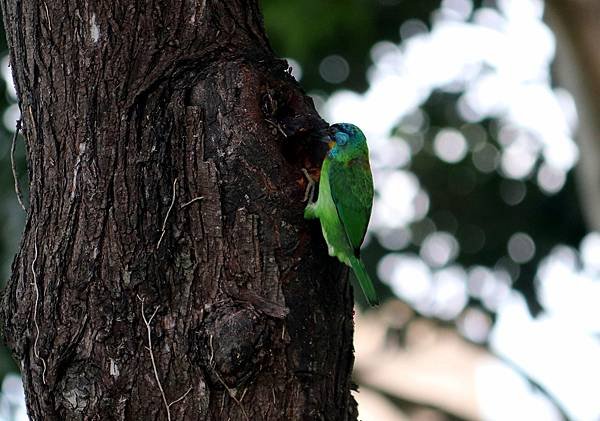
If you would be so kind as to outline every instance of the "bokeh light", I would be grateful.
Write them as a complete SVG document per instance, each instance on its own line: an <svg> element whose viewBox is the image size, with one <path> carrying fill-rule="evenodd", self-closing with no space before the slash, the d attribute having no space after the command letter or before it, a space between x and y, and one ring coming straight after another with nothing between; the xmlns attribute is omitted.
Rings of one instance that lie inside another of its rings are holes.
<svg viewBox="0 0 600 421"><path fill-rule="evenodd" d="M340 55L331 55L324 58L321 62L319 68L319 72L322 78L326 81L333 84L338 84L344 82L348 78L350 70L348 62Z"/></svg>

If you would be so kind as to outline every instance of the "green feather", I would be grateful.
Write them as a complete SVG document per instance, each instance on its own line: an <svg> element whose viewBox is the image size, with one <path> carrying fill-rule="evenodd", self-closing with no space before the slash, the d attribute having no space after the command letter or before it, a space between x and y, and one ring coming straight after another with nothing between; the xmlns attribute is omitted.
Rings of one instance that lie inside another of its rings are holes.
<svg viewBox="0 0 600 421"><path fill-rule="evenodd" d="M360 247L364 239L370 217L373 197L373 183L369 164L367 144L363 134L356 126L345 124L331 126L339 133L335 135L336 143L323 162L319 184L319 194L317 202L308 204L304 213L306 219L319 218L330 255L336 257L342 262L352 268L370 305L378 305L378 299L371 280L360 258Z"/></svg>
<svg viewBox="0 0 600 421"><path fill-rule="evenodd" d="M329 177L331 194L341 221L351 245L356 254L359 250L365 236L370 217L373 197L373 184L367 155L362 154L348 161L333 160L329 167Z"/></svg>
<svg viewBox="0 0 600 421"><path fill-rule="evenodd" d="M371 280L367 273L362 261L355 257L351 255L350 260L351 266L365 296L368 302L371 306L375 306L379 305L379 301L378 297Z"/></svg>

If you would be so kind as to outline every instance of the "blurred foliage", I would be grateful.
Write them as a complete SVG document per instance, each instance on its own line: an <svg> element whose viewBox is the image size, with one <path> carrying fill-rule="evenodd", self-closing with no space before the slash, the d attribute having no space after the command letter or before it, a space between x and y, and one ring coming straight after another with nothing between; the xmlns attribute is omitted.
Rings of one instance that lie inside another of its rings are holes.
<svg viewBox="0 0 600 421"><path fill-rule="evenodd" d="M539 261L559 242L576 246L585 234L574 181L570 173L564 188L557 194L546 196L532 180L507 180L495 171L485 174L475 168L468 156L457 164L448 164L437 158L432 150L433 139L439 128L452 127L462 131L468 141L472 141L469 128L456 112L457 95L436 91L422 107L429 125L420 134L424 140L422 150L414 157L408 168L416 174L430 198L429 217L410 226L413 237L412 243L403 250L418 253L421 240L434 229L446 231L457 237L461 250L456 262L468 267L475 264L502 268L512 275L515 288L524 293L533 314L540 310L534 289L534 279ZM418 19L429 27L432 14L441 4L440 0L409 1L405 0L307 0L296 4L280 0L262 0L266 29L278 55L292 58L300 63L303 73L301 83L308 92L322 92L328 94L339 89L362 91L368 87L366 75L371 62L370 49L377 41L388 40L397 43L401 41L399 29L404 21ZM512 234L520 231L525 232L535 239L536 252L533 259L522 265L515 264L507 255L507 241ZM327 83L319 74L319 63L329 54L339 54L348 61L350 69L349 78L340 84ZM389 251L373 240L363 254L372 275L380 258ZM495 121L489 120L475 126L484 128L487 141L498 147ZM518 204L508 205L500 193L515 189L525 190L525 196ZM484 244L479 248L470 250L468 237L474 229L484 235ZM494 6L494 1L474 1L474 8ZM391 294L388 288L380 282L378 289L382 295ZM362 297L357 293L357 300L362 304Z"/></svg>
<svg viewBox="0 0 600 421"><path fill-rule="evenodd" d="M426 221L433 224L413 223L413 231L419 231L420 226L426 225L425 230L437 229L448 232L456 236L461 249L456 261L464 266L481 265L505 269L511 276L514 282L513 287L523 293L532 312L537 313L540 309L534 288L534 279L540 259L548 255L558 242L577 248L586 231L580 209L573 173L570 173L563 189L552 195L545 194L532 179L512 180L503 178L495 171L486 174L476 170L468 154L460 163L449 164L438 159L433 151L433 140L438 130L445 127L452 127L462 132L468 142L475 142L470 128L477 125L465 124L455 113L456 96L436 91L423 106L430 122L424 133L425 139L423 149L414 158L410 167L418 176L430 199L430 210ZM525 232L535 240L535 256L522 266L514 262L507 256L507 242L515 232ZM488 142L499 149L495 120L488 120L481 123ZM469 249L469 231L474 229L483 233L483 244L474 250ZM508 204L505 198L512 190L523 191L523 200ZM420 241L429 231L419 235L408 250L418 253Z"/></svg>
<svg viewBox="0 0 600 421"><path fill-rule="evenodd" d="M399 41L399 24L409 19L418 19L427 24L431 12L439 6L441 0L423 0L419 1L397 0L306 0L300 2L292 2L285 0L263 0L262 5L267 33L277 54L295 59L302 65L303 71L302 83L307 90L321 90L328 93L340 87L324 81L319 74L319 63L326 55L339 54L349 62L352 71L342 87L358 91L367 89L366 71L370 63L369 49L377 42L382 40Z"/></svg>

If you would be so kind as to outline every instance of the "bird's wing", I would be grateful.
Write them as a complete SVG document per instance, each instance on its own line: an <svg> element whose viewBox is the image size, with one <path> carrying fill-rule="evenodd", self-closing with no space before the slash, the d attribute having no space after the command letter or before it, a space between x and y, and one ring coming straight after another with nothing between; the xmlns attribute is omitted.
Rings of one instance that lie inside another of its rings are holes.
<svg viewBox="0 0 600 421"><path fill-rule="evenodd" d="M328 171L331 194L340 219L350 244L357 256L365 235L370 218L373 195L373 183L368 158L361 157L345 162L332 160Z"/></svg>

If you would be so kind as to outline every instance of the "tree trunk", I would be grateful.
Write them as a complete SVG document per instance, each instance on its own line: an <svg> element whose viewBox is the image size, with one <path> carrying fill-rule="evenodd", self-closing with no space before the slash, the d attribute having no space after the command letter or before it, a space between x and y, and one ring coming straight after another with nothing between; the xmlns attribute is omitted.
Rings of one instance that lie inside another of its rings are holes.
<svg viewBox="0 0 600 421"><path fill-rule="evenodd" d="M2 325L7 342L22 370L29 414L33 420L343 420L356 418L356 407L350 394L352 362L352 296L345 269L327 255L318 225L303 221L303 166L317 168L324 153L310 135L326 126L288 72L286 63L275 58L266 39L256 1L242 0L69 1L1 0L21 113L29 166L30 204L24 235L2 303Z"/></svg>

